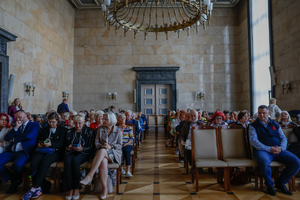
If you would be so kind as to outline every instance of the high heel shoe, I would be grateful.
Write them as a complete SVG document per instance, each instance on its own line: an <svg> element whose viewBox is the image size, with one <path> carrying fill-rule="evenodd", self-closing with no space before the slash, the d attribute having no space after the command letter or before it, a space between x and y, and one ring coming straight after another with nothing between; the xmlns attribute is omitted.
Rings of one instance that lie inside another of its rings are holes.
<svg viewBox="0 0 300 200"><path fill-rule="evenodd" d="M72 196L72 200L78 200L80 197L80 195L76 195L78 196Z"/></svg>
<svg viewBox="0 0 300 200"><path fill-rule="evenodd" d="M80 182L81 184L86 185L90 185L92 180L93 179L87 176L82 180Z"/></svg>
<svg viewBox="0 0 300 200"><path fill-rule="evenodd" d="M100 195L100 199L102 200L106 199L106 195Z"/></svg>

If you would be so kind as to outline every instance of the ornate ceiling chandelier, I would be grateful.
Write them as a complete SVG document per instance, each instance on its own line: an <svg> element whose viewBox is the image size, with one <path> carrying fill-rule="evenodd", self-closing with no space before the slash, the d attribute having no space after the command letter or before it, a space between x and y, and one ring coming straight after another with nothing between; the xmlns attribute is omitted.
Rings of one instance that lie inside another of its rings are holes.
<svg viewBox="0 0 300 200"><path fill-rule="evenodd" d="M154 32L156 35L156 39L159 32L163 32L166 34L166 38L168 41L168 32L173 31L179 35L181 31L186 31L188 36L189 36L191 28L195 28L198 34L198 27L201 26L205 29L207 23L208 26L212 15L213 3L209 0L137 0L114 0L113 4L110 0L103 0L102 8L104 15L105 25L109 25L109 30L114 25L116 33L119 28L124 28L124 38L128 31L132 30L136 39L137 32L143 32L145 41L149 32Z"/></svg>

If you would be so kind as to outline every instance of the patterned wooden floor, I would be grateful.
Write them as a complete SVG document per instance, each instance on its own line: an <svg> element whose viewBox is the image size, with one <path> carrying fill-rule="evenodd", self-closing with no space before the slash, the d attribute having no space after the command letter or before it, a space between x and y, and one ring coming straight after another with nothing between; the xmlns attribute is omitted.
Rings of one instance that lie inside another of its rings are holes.
<svg viewBox="0 0 300 200"><path fill-rule="evenodd" d="M223 185L216 182L216 173L208 174L206 170L203 170L207 173L200 175L201 180L200 185L200 191L196 194L194 184L192 184L190 175L185 174L185 170L182 163L178 163L175 154L175 150L170 148L165 148L165 139L162 129L157 136L154 132L150 132L139 151L138 159L136 163L136 169L133 178L123 178L123 183L120 187L120 194L116 195L115 192L107 197L108 200L117 200L121 199L128 200L189 200L204 199L213 200L250 199L280 199L284 200L291 199L300 199L300 179L296 178L297 190L293 196L284 195L278 192L276 197L272 197L261 192L254 191L254 184L252 183L240 186L231 186L232 191L227 193L224 192ZM0 200L21 199L24 193L22 188L20 187L17 194L11 195L2 194L8 189L8 185L4 184L0 185ZM39 200L55 200L64 199L65 194L57 192L53 194L47 195L43 195L37 199ZM83 189L80 199L86 200L99 199L99 194L93 194L85 195Z"/></svg>

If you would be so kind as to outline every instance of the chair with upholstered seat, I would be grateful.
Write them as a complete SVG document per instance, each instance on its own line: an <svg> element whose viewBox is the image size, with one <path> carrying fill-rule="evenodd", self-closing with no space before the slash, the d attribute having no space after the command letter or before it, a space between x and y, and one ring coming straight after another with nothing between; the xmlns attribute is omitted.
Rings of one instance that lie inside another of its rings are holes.
<svg viewBox="0 0 300 200"><path fill-rule="evenodd" d="M246 169L248 176L248 181L251 181L251 176L249 172L249 167L255 167L257 166L257 162L255 160L251 159L251 157L247 151L246 140L247 140L246 133L244 128L240 126L236 127L221 127L218 129L219 133L219 137L220 145L222 151L220 153L223 160L227 163L228 167L246 167ZM230 190L230 180L228 180L228 190ZM228 178L230 176L229 171L227 171L228 175L227 174ZM256 177L255 175L256 179L257 180L257 175ZM256 182L257 185L257 181Z"/></svg>
<svg viewBox="0 0 300 200"><path fill-rule="evenodd" d="M228 181L228 172L227 163L219 159L219 145L217 140L218 136L218 133L216 128L212 127L212 129L196 129L194 127L191 131L192 156L192 163L196 179L196 190L198 193L199 189L199 177L198 168L208 168L213 167L224 168L224 187L225 191L228 191L227 185Z"/></svg>

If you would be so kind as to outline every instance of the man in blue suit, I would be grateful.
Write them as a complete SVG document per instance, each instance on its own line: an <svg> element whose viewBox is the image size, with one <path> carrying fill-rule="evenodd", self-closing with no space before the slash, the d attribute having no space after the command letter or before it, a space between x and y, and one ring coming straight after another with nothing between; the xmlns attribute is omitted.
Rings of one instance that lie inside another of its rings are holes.
<svg viewBox="0 0 300 200"><path fill-rule="evenodd" d="M69 112L68 104L67 103L67 99L63 99L63 102L62 103L58 105L57 112L58 113L60 114L64 111Z"/></svg>
<svg viewBox="0 0 300 200"><path fill-rule="evenodd" d="M37 142L37 138L40 126L37 122L32 122L28 120L27 116L23 110L20 110L15 113L16 123L15 127L9 132L8 132L4 138L5 141L11 141L11 145L7 147L7 152L0 154L0 177L4 182L11 181L11 185L7 193L10 194L15 193L16 189L22 182L22 171L24 166L26 162L28 162L35 150ZM13 162L12 166L13 172L9 171L5 166L8 162Z"/></svg>

